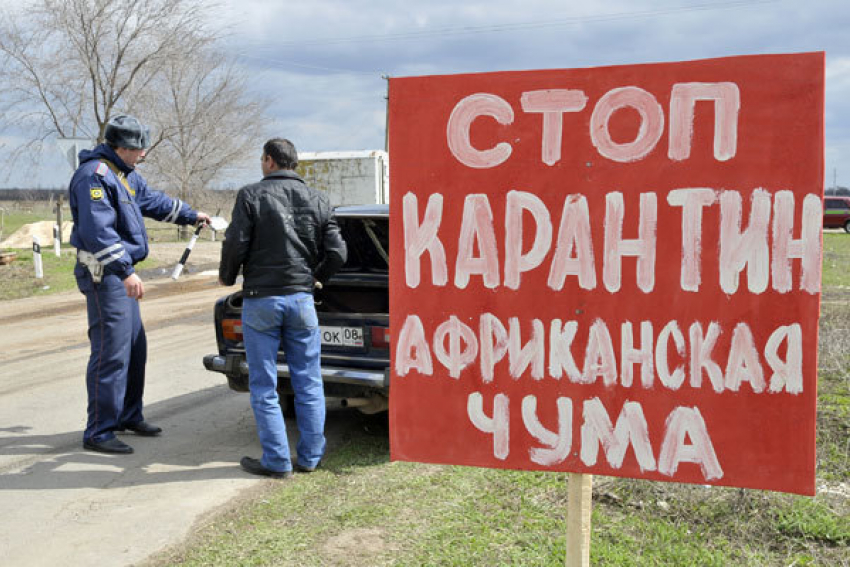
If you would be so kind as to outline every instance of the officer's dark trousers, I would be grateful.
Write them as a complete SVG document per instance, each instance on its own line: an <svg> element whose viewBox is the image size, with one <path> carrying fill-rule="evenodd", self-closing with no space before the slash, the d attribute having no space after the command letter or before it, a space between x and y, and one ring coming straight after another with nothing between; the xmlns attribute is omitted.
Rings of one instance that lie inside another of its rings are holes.
<svg viewBox="0 0 850 567"><path fill-rule="evenodd" d="M84 439L100 442L115 436L114 431L143 420L142 407L147 349L146 338L141 319L138 301L127 296L123 283L116 275L105 276L100 284L94 284L86 272L84 278L78 278L79 289L86 295L91 352L86 375L88 394L88 417Z"/></svg>

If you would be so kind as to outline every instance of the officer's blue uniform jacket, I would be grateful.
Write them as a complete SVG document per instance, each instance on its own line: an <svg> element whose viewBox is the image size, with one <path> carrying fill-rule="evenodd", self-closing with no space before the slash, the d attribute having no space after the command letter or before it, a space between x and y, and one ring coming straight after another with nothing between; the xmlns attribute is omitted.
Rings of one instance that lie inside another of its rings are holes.
<svg viewBox="0 0 850 567"><path fill-rule="evenodd" d="M142 216L147 216L160 221L171 222L183 225L196 223L197 213L179 199L174 199L150 188L142 177L135 170L128 168L109 145L101 144L93 149L80 152L79 157L81 165L75 173L70 184L70 202L74 223L70 241L74 247L92 253L103 266L103 275L114 274L123 279L134 273L133 265L145 259L148 254L147 236ZM79 277L83 276L83 268L79 263L74 273ZM129 188L125 187L121 179L122 174Z"/></svg>

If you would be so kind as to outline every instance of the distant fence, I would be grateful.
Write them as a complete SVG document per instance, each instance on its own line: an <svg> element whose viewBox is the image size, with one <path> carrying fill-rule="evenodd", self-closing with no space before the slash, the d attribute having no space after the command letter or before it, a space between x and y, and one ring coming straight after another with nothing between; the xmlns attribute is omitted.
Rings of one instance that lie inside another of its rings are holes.
<svg viewBox="0 0 850 567"><path fill-rule="evenodd" d="M13 207L17 210L38 210L38 207L55 203L61 196L64 203L68 202L68 189L52 189L48 190L28 189L13 189L0 189L0 202L8 208ZM216 208L222 208L222 213L229 213L235 201L236 190L217 190L207 189L195 191L190 197L185 199L195 208L204 210L211 209L210 214L215 213ZM176 197L177 193L164 190L169 194Z"/></svg>
<svg viewBox="0 0 850 567"><path fill-rule="evenodd" d="M13 201L26 202L55 202L62 194L67 201L67 188L59 189L31 189L8 188L4 189L0 189L0 201L13 202Z"/></svg>
<svg viewBox="0 0 850 567"><path fill-rule="evenodd" d="M55 207L54 202L49 201L14 201L5 199L0 196L0 207L2 207L8 212L34 214L48 214L55 213ZM68 210L67 198L63 203L63 209Z"/></svg>

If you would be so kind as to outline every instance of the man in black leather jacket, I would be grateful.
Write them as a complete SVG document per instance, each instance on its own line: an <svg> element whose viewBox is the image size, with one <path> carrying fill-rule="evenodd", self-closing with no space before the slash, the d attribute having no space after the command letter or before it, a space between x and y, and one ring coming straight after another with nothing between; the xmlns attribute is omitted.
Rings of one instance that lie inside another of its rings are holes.
<svg viewBox="0 0 850 567"><path fill-rule="evenodd" d="M223 285L233 285L241 266L244 275L242 323L248 365L251 400L263 453L261 460L245 457L239 463L248 473L288 479L294 468L302 472L313 472L324 454L325 403L320 366L320 333L312 295L314 286L332 276L346 261L346 247L326 194L311 188L295 173L297 155L294 145L286 139L272 139L264 144L262 158L263 180L239 190L222 250L218 281ZM298 461L293 467L277 392L277 353L282 340L295 396L295 408L300 436L296 450Z"/></svg>

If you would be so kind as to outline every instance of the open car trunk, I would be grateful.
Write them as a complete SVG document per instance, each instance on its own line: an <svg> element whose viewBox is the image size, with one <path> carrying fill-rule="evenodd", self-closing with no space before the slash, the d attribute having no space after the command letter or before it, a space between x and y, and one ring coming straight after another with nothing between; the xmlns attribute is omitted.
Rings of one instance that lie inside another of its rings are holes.
<svg viewBox="0 0 850 567"><path fill-rule="evenodd" d="M369 412L385 409L389 390L390 341L389 328L389 269L388 262L389 240L388 206L384 205L337 208L337 220L348 248L347 261L340 271L314 293L322 340L321 366L326 396L367 405L361 410ZM238 292L219 300L215 308L215 315L219 354L205 356L204 363L208 369L226 374L231 390L248 391L248 369L245 354L241 323L242 293ZM278 354L278 388L283 406L291 405L292 391L285 351L281 348Z"/></svg>
<svg viewBox="0 0 850 567"><path fill-rule="evenodd" d="M321 313L360 314L368 313L388 315L389 309L388 283L389 279L388 259L389 241L388 218L366 218L339 216L338 221L344 239L348 247L348 256L345 265L315 294L317 311Z"/></svg>

